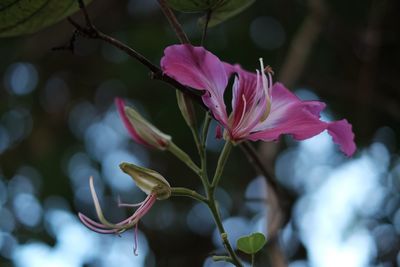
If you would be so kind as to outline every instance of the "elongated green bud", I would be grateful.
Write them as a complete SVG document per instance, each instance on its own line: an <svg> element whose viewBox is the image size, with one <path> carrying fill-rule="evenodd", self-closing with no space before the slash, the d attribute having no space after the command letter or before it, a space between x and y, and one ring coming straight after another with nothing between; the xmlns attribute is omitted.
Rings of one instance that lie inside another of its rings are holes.
<svg viewBox="0 0 400 267"><path fill-rule="evenodd" d="M191 127L195 127L196 123L196 120L195 111L192 99L186 94L179 91L176 91L177 101L179 108L186 123Z"/></svg>
<svg viewBox="0 0 400 267"><path fill-rule="evenodd" d="M148 195L153 194L157 195L157 199L161 200L169 198L171 194L171 188L167 180L160 174L156 171L128 163L121 163L120 166L121 170L132 177L138 187L144 192Z"/></svg>

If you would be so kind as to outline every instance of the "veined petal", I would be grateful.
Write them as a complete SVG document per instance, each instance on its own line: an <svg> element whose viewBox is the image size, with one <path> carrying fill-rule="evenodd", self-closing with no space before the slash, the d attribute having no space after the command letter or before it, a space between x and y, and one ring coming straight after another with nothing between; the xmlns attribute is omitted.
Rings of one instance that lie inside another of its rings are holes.
<svg viewBox="0 0 400 267"><path fill-rule="evenodd" d="M319 119L319 114L326 104L316 101L302 101L287 89L281 83L277 83L273 87L272 94L271 112L266 120L258 125L249 136L248 139L255 141L256 140L272 141L278 139L281 134L290 134L297 140L304 140L316 135L327 129L329 134L333 137L334 142L338 144L343 152L348 156L352 155L355 151L354 136L350 124L345 120L330 122L324 122Z"/></svg>
<svg viewBox="0 0 400 267"><path fill-rule="evenodd" d="M212 112L215 118L225 125L227 120L226 109L223 97L225 89L228 83L228 77L223 64L216 56L202 47L196 47L186 44L182 45L174 45L167 47L164 51L164 56L161 60L161 67L164 73L165 74L173 78L182 84L189 86L195 89L206 91L202 98L204 103Z"/></svg>

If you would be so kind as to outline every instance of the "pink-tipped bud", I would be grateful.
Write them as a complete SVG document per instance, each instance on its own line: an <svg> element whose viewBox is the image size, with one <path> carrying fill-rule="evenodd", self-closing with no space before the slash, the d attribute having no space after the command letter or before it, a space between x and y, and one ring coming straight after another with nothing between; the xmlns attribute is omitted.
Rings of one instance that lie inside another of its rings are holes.
<svg viewBox="0 0 400 267"><path fill-rule="evenodd" d="M116 98L115 101L118 111L123 122L128 131L135 142L157 149L164 150L168 147L171 142L171 136L165 134L159 130L153 125L144 118L134 109L130 107L125 106L124 101L120 98Z"/></svg>

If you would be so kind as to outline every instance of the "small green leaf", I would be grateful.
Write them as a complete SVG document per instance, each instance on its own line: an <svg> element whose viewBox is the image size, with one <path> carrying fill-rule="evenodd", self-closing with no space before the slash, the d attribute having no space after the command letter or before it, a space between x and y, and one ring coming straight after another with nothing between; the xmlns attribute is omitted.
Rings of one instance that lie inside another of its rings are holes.
<svg viewBox="0 0 400 267"><path fill-rule="evenodd" d="M255 0L222 0L216 4L212 10L211 16L209 21L208 26L211 27L215 26L228 19L238 14L243 11L255 2ZM206 18L205 16L199 19L199 24L204 26Z"/></svg>
<svg viewBox="0 0 400 267"><path fill-rule="evenodd" d="M172 8L181 12L186 12L190 13L193 12L203 12L207 10L211 9L215 6L217 2L222 1L220 0L167 0L168 3Z"/></svg>
<svg viewBox="0 0 400 267"><path fill-rule="evenodd" d="M33 33L38 31L59 21L77 11L79 7L77 0L0 0L0 37L9 37ZM85 3L89 3L92 0L85 0Z"/></svg>
<svg viewBox="0 0 400 267"><path fill-rule="evenodd" d="M237 241L237 248L243 252L247 254L254 254L261 250L264 245L266 244L266 240L265 236L261 233L253 233L253 234L239 238Z"/></svg>

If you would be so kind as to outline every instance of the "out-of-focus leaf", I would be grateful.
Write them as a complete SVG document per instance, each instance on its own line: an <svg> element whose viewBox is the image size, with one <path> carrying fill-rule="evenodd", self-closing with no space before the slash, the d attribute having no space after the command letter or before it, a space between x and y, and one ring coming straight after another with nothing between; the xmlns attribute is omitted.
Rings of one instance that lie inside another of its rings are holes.
<svg viewBox="0 0 400 267"><path fill-rule="evenodd" d="M168 4L174 9L183 12L202 12L213 8L219 2L221 2L221 0L167 0Z"/></svg>
<svg viewBox="0 0 400 267"><path fill-rule="evenodd" d="M77 0L0 0L0 37L6 37L22 35L36 32L59 21L77 11L79 7ZM85 0L85 4L91 2L91 0Z"/></svg>
<svg viewBox="0 0 400 267"><path fill-rule="evenodd" d="M261 250L264 245L266 244L266 240L265 236L261 233L253 233L253 234L239 238L237 241L237 248L243 252L247 254L254 254Z"/></svg>
<svg viewBox="0 0 400 267"><path fill-rule="evenodd" d="M228 19L238 14L243 11L248 7L256 1L254 0L223 0L218 3L215 6L212 10L212 11L208 26L211 27L215 26ZM204 26L206 18L205 16L201 18L200 17L199 24Z"/></svg>
<svg viewBox="0 0 400 267"><path fill-rule="evenodd" d="M201 0L167 0L168 3L172 8L181 12L201 12L208 9L209 8L209 4L205 1Z"/></svg>
<svg viewBox="0 0 400 267"><path fill-rule="evenodd" d="M222 22L232 17L241 12L255 2L255 0L167 0L168 4L174 9L183 12L202 12L211 11L211 15L208 26L211 27L217 25ZM203 27L205 23L206 17L206 16L200 18L199 23Z"/></svg>

